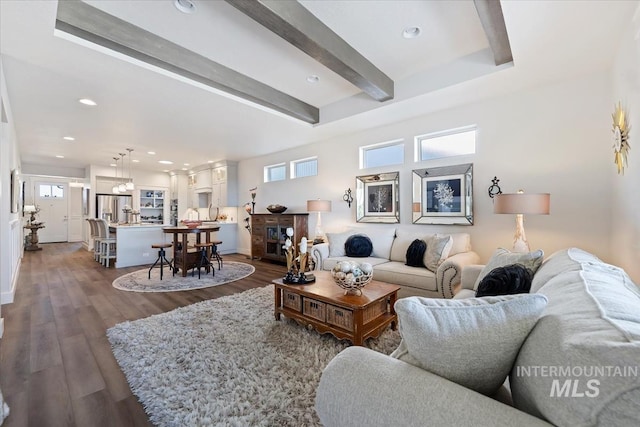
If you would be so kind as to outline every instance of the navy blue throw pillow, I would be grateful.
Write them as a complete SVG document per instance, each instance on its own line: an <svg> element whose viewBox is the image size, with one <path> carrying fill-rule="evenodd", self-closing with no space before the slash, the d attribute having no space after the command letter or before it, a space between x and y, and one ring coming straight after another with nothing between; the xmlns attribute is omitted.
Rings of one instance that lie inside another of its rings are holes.
<svg viewBox="0 0 640 427"><path fill-rule="evenodd" d="M499 267L492 270L480 281L476 293L476 297L489 296L505 295L523 293L529 293L533 277L533 271L521 264L513 264L502 267Z"/></svg>
<svg viewBox="0 0 640 427"><path fill-rule="evenodd" d="M351 257L368 257L371 255L373 247L370 238L365 235L359 234L350 236L345 243L345 250L346 256Z"/></svg>
<svg viewBox="0 0 640 427"><path fill-rule="evenodd" d="M407 250L406 255L406 265L416 267L425 267L424 262L424 254L427 248L427 245L425 241L420 239L415 239L410 245Z"/></svg>

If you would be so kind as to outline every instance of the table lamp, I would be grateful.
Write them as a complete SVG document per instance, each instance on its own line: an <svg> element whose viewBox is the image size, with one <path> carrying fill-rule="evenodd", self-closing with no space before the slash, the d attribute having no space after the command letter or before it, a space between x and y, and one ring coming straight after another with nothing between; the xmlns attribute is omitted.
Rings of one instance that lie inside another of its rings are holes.
<svg viewBox="0 0 640 427"><path fill-rule="evenodd" d="M34 205L25 205L23 209L24 212L26 213L30 213L29 223L31 224L32 223L35 221L35 214L40 210Z"/></svg>
<svg viewBox="0 0 640 427"><path fill-rule="evenodd" d="M513 252L529 252L530 248L524 230L524 214L548 215L550 211L550 193L526 194L520 189L517 193L505 194L497 194L494 198L494 213L499 214L516 214L516 232L514 236Z"/></svg>
<svg viewBox="0 0 640 427"><path fill-rule="evenodd" d="M322 230L321 217L321 212L331 212L331 201L327 200L307 200L307 212L317 212L317 219L315 233L315 237L313 243L315 244L324 242L324 234Z"/></svg>

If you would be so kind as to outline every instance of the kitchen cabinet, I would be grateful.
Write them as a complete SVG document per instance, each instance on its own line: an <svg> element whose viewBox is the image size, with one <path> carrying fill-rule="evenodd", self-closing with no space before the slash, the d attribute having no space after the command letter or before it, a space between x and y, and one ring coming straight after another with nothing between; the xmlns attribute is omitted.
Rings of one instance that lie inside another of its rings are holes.
<svg viewBox="0 0 640 427"><path fill-rule="evenodd" d="M211 192L211 187L212 183L211 180L212 176L209 168L199 171L195 175L195 189L196 193L200 193Z"/></svg>
<svg viewBox="0 0 640 427"><path fill-rule="evenodd" d="M224 162L224 165L215 165L211 171L211 205L215 207L238 206L237 189L237 164L233 162Z"/></svg>
<svg viewBox="0 0 640 427"><path fill-rule="evenodd" d="M300 240L308 235L308 213L302 213L298 214L251 214L251 254L252 258L262 258L277 261L286 262L285 254L282 247L285 243L287 237L286 233L286 229L290 227L294 230L292 242L298 252Z"/></svg>
<svg viewBox="0 0 640 427"><path fill-rule="evenodd" d="M140 189L140 219L141 223L156 223L163 224L163 216L165 200L165 191Z"/></svg>

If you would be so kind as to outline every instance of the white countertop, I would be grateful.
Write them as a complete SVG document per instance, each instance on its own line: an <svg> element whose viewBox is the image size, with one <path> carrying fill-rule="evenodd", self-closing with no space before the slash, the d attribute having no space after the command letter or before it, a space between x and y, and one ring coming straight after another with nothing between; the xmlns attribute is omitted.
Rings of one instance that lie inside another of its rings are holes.
<svg viewBox="0 0 640 427"><path fill-rule="evenodd" d="M109 227L116 228L142 228L161 227L165 227L171 225L169 224L110 224Z"/></svg>

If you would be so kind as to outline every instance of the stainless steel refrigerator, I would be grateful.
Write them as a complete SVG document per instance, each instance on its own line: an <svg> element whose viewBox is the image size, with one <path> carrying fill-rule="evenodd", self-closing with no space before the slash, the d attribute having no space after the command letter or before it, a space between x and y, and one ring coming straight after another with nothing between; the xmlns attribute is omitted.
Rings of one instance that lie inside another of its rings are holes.
<svg viewBox="0 0 640 427"><path fill-rule="evenodd" d="M132 207L132 195L122 195L96 194L96 218L101 218L105 219L109 222L114 222L123 223L127 221L127 214L123 212L123 207L128 206L130 210Z"/></svg>

